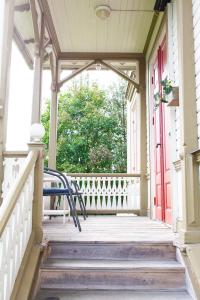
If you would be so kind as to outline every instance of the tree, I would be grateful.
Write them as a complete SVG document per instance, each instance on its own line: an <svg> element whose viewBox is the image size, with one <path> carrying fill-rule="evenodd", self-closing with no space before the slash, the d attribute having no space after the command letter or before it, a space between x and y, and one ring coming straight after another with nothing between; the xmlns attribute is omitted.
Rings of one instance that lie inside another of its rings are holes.
<svg viewBox="0 0 200 300"><path fill-rule="evenodd" d="M124 104L119 104L120 100L116 91L112 93L100 90L94 83L91 87L79 87L78 89L73 87L68 91L59 95L58 116L57 147L57 168L62 171L73 172L126 172L126 165L125 140L124 136L126 129L121 127L126 125ZM42 121L46 132L43 140L48 149L49 135L50 106L48 101L45 111L42 116ZM120 110L124 113L122 117Z"/></svg>
<svg viewBox="0 0 200 300"><path fill-rule="evenodd" d="M126 81L121 80L116 84L112 84L114 85L110 86L108 92L110 96L108 98L109 103L108 108L110 112L116 120L117 122L117 135L112 137L114 138L116 146L113 149L113 163L118 172L126 172L127 160L127 105L125 96L127 85Z"/></svg>

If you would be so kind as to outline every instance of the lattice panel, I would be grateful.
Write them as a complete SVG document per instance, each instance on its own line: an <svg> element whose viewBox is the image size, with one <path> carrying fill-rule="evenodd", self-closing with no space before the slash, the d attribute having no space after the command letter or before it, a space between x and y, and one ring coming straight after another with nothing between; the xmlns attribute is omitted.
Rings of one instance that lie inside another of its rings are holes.
<svg viewBox="0 0 200 300"><path fill-rule="evenodd" d="M119 177L115 176L109 177L99 177L94 175L93 177L82 176L80 177L74 177L81 189L83 195L87 210L96 210L98 213L98 210L113 210L115 211L139 209L140 197L140 177Z"/></svg>

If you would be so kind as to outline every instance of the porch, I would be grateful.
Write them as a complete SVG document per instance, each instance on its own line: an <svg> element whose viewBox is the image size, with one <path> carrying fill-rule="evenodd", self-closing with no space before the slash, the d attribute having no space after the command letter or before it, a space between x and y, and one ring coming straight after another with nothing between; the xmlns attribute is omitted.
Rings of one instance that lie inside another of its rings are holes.
<svg viewBox="0 0 200 300"><path fill-rule="evenodd" d="M44 240L50 241L71 241L76 242L80 241L87 242L135 242L156 242L161 243L174 241L175 236L170 227L163 223L149 219L148 217L128 216L127 217L125 213L123 217L119 215L114 216L106 215L108 216L96 215L97 216L90 215L85 221L80 216L80 221L82 229L81 234L74 226L72 220L66 220L66 224L63 224L63 217L57 217L43 221Z"/></svg>
<svg viewBox="0 0 200 300"><path fill-rule="evenodd" d="M199 206L200 185L199 82L195 83L195 78L199 81L199 50L194 53L193 45L198 34L193 30L199 18L200 6L198 0L107 1L110 5L102 5L96 0L82 1L82 6L79 10L78 1L32 0L2 0L0 4L0 17L2 11L6 16L0 19L0 187L2 195L0 211L0 299L7 300L47 299L53 297L57 299L96 299L119 299L196 299L200 298L199 280L200 204ZM41 142L42 132L32 132L27 151L9 151L6 147L9 109L8 104L9 75L12 47L12 36L30 68L34 68L31 124L40 125L41 119L42 69L51 70L51 91L49 132L48 167L56 169L56 150L58 115L58 95L64 84L83 71L100 66L113 71L127 81L128 133L127 174L70 174L80 185L89 215L85 222L80 218L82 229L81 234L73 225L72 221L59 216L50 218L44 217L45 203L43 196L44 146ZM179 85L180 97L179 107L169 107L161 102L162 87L161 80L168 70L174 85ZM156 87L160 91L159 104L156 114L153 106ZM73 71L65 77L63 72L67 69ZM173 224L171 228L160 220ZM152 77L152 71L161 74ZM194 60L198 68L194 68Z"/></svg>

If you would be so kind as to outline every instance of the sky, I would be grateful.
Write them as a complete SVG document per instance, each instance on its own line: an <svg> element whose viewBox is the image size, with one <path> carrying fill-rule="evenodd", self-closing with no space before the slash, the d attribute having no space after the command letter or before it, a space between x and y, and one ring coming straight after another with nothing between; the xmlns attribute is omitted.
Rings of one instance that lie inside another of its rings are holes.
<svg viewBox="0 0 200 300"><path fill-rule="evenodd" d="M13 41L12 50L10 78L9 99L8 114L7 140L6 147L7 150L23 150L27 149L27 143L30 139L31 110L32 104L33 84L34 72L30 70L14 42ZM89 72L89 76L91 81L96 81L101 89L106 88L113 83L117 83L119 79L118 75L117 75L111 71L105 71L85 71ZM51 81L51 76L50 71L43 71L42 105L43 110L45 106L46 99L50 99L51 95L51 89L50 91ZM61 91L66 90L70 86L70 82L62 86ZM66 71L62 73L62 78L67 74Z"/></svg>

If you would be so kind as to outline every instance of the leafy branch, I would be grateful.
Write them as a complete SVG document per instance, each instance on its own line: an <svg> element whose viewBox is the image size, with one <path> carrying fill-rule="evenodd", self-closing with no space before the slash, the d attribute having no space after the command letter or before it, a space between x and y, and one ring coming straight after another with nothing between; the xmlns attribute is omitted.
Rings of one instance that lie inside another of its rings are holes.
<svg viewBox="0 0 200 300"><path fill-rule="evenodd" d="M172 91L173 90L172 81L166 77L165 79L160 81L162 88L162 96L160 92L156 92L158 93L154 94L154 98L155 102L154 109L156 110L161 103L168 103L167 97Z"/></svg>

